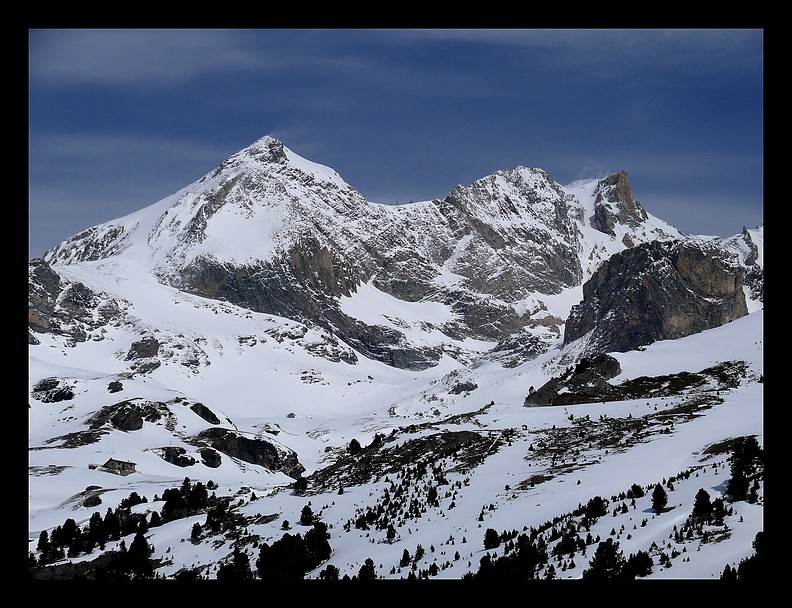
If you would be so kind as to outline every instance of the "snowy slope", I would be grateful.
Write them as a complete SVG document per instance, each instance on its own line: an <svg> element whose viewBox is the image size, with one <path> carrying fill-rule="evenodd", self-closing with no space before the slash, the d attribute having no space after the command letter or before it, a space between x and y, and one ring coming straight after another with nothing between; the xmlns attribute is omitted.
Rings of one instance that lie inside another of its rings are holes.
<svg viewBox="0 0 792 608"><path fill-rule="evenodd" d="M467 293L537 319L553 315L563 320L582 297L582 284L603 261L632 242L683 236L650 213L638 228L616 223L612 236L594 228L599 179L558 186L539 170L521 168L492 175L441 200L391 207L366 202L332 170L300 157L270 138L263 138L194 184L141 211L86 231L49 252L46 257L64 284L83 286L96 295L95 321L82 340L54 333L37 333L29 349L29 550L34 553L38 538L71 518L81 527L135 493L148 499L132 509L148 515L163 508L162 493L189 480L217 484L217 497L230 497L233 512L241 518L242 541L222 534L190 540L194 524L207 524L205 511L146 531L159 576L171 578L188 569L210 579L240 546L255 564L260 544L310 530L299 519L307 504L329 527L331 558L305 577L316 578L328 563L352 578L370 557L380 578L406 579L411 568L399 566L404 551L426 550L414 569L440 579L458 579L479 569L486 529L521 532L569 515L596 495L607 499L611 512L581 534L617 539L625 555L647 550L655 561L650 578L713 579L752 553L752 540L763 527L763 501L734 503L723 539L673 541L674 526L683 527L699 489L722 497L729 474L729 452L715 447L739 437L754 437L763 445L763 306L746 287L749 315L718 328L624 353L612 353L622 370L611 384L710 368L745 369L736 386L700 388L636 399L558 407L523 407L526 395L566 369L573 353L563 352L563 333L541 324L524 330L547 345L541 354L508 368L493 350L497 342L448 332L461 315L452 298ZM178 269L205 255L229 264L271 259L308 233L359 263L362 279L355 289L332 300L347 317L400 332L408 344L443 349L437 364L422 370L400 369L358 354L326 328L178 290ZM326 486L321 473L343 459L352 439L365 446L381 440L380 452L395 455L427 438L429 447L458 432L479 438L481 454L475 464L427 450L421 455L444 474L407 484L414 461L354 483L348 471L337 471L336 485ZM570 213L549 232L548 243L575 251L580 282L551 290L514 292L500 278L558 208ZM290 475L224 454L218 467L204 461L195 437L209 428L226 429L296 455L310 484L307 492L295 492ZM355 527L355 519L391 494L398 483L424 508L393 520L397 537L388 540L385 529ZM410 300L388 290L374 260L423 265L416 277L430 286L424 297ZM157 414L126 430L97 419L97 413L126 404L155 407ZM763 229L742 234L722 241L738 255L762 268ZM669 511L654 513L649 492L633 504L617 497L637 484L649 490L657 483L669 484ZM552 560L556 578L580 579L597 545L589 545L586 553ZM159 342L156 364L142 372L131 354L138 341L152 338ZM100 468L110 458L135 462L137 472L123 477ZM41 387L53 379L72 396L62 400L47 399ZM165 448L180 449L195 462L184 467L165 461ZM196 403L209 409L220 421L215 425L196 413ZM553 443L576 435L582 438L574 451ZM97 558L99 549L63 560L76 563ZM435 485L439 503L427 506L426 490ZM100 317L108 309L120 311L106 323ZM620 434L638 421L641 432ZM505 553L504 545L488 552L494 557ZM85 502L88 496L100 496L100 505ZM465 217L477 230L461 229ZM476 266L491 250L498 255Z"/></svg>

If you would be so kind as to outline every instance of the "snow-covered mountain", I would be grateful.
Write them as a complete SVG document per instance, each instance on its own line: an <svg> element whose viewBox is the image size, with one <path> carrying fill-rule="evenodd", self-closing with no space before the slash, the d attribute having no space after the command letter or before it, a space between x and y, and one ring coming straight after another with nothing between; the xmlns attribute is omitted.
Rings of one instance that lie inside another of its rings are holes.
<svg viewBox="0 0 792 608"><path fill-rule="evenodd" d="M378 578L464 578L512 554L522 533L544 543L549 558L523 577L580 578L605 538L618 543L625 556L645 551L654 561L647 578L719 578L724 568L752 555L755 536L762 528L762 479L749 498L729 500L726 519L703 526L688 523L698 489L729 499L730 449L744 437L762 442L763 228L747 229L731 238L685 235L645 210L633 196L625 172L562 186L543 170L516 167L455 188L442 199L392 206L368 202L333 170L302 158L269 136L228 158L218 169L154 205L72 237L29 264L29 536L35 576L95 576L119 547L129 548L141 519L157 577L217 577L223 566L248 558L251 571L286 540L314 538L322 521L331 551L312 562L304 577L357 576L370 558ZM117 510L130 522L123 535L89 549L66 544L63 558L36 547L70 518L79 530ZM165 498L196 486L212 488L211 499L177 509ZM596 497L603 499L608 514L581 520L581 507ZM658 483L670 493L668 510L653 510L651 492ZM488 527L502 535L496 548L483 540Z"/></svg>

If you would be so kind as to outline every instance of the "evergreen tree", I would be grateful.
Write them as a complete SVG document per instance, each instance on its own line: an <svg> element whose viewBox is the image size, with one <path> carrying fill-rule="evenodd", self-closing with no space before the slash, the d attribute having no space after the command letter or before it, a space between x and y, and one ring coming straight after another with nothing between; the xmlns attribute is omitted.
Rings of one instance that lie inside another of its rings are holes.
<svg viewBox="0 0 792 608"><path fill-rule="evenodd" d="M164 491L162 495L162 500L165 501L161 509L161 516L167 521L171 521L182 517L187 507L185 496L182 491L176 488L169 488Z"/></svg>
<svg viewBox="0 0 792 608"><path fill-rule="evenodd" d="M205 508L207 505L209 496L207 488L199 481L189 489L185 497L185 503L187 508L193 511Z"/></svg>
<svg viewBox="0 0 792 608"><path fill-rule="evenodd" d="M636 484L632 484L632 485L628 493L628 497L633 498L639 498L644 496L645 494L643 489L640 485Z"/></svg>
<svg viewBox="0 0 792 608"><path fill-rule="evenodd" d="M37 542L36 550L41 553L46 553L49 548L49 535L47 531L43 530L39 535L38 544Z"/></svg>
<svg viewBox="0 0 792 608"><path fill-rule="evenodd" d="M72 537L68 545L68 551L67 553L68 557L76 557L86 550L86 546L85 535L78 528Z"/></svg>
<svg viewBox="0 0 792 608"><path fill-rule="evenodd" d="M652 573L653 561L650 555L644 551L639 551L635 554L632 554L627 560L626 567L630 578L647 576Z"/></svg>
<svg viewBox="0 0 792 608"><path fill-rule="evenodd" d="M489 553L485 553L483 557L479 561L479 568L475 576L476 580L490 581L496 577L497 575L492 559Z"/></svg>
<svg viewBox="0 0 792 608"><path fill-rule="evenodd" d="M135 578L151 578L153 574L153 567L150 559L150 555L152 550L142 532L138 532L135 536L127 552L128 570L132 572Z"/></svg>
<svg viewBox="0 0 792 608"><path fill-rule="evenodd" d="M349 454L354 455L360 452L362 448L358 440L354 438L349 442L348 449Z"/></svg>
<svg viewBox="0 0 792 608"><path fill-rule="evenodd" d="M701 488L695 496L693 509L691 516L694 521L700 523L709 523L712 516L712 504L710 495L705 489Z"/></svg>
<svg viewBox="0 0 792 608"><path fill-rule="evenodd" d="M300 522L304 525L313 525L315 517L310 505L305 505L301 511Z"/></svg>
<svg viewBox="0 0 792 608"><path fill-rule="evenodd" d="M104 521L105 537L109 540L121 540L121 522L118 517L118 514L109 507L108 506Z"/></svg>
<svg viewBox="0 0 792 608"><path fill-rule="evenodd" d="M589 500L584 510L584 516L586 520L595 521L599 518L607 514L607 504L603 498L599 496L596 496Z"/></svg>
<svg viewBox="0 0 792 608"><path fill-rule="evenodd" d="M732 447L732 454L730 458L731 476L727 483L725 494L731 498L732 502L749 499L749 488L754 480L763 473L763 451L754 436L737 438Z"/></svg>
<svg viewBox="0 0 792 608"><path fill-rule="evenodd" d="M652 509L657 513L662 513L666 509L668 502L668 496L661 484L656 484L652 494Z"/></svg>
<svg viewBox="0 0 792 608"><path fill-rule="evenodd" d="M767 579L767 565L765 540L763 531L759 531L756 535L752 545L754 549L754 555L748 558L741 560L737 567L737 579L740 581L746 581L759 582Z"/></svg>
<svg viewBox="0 0 792 608"><path fill-rule="evenodd" d="M153 511L150 518L149 525L150 528L157 527L161 526L163 522L160 515L158 511Z"/></svg>
<svg viewBox="0 0 792 608"><path fill-rule="evenodd" d="M222 503L208 509L204 526L216 534L221 531L223 527L223 522L228 520L228 515L226 505Z"/></svg>
<svg viewBox="0 0 792 608"><path fill-rule="evenodd" d="M488 550L496 548L500 545L500 539L499 535L495 529L489 528L485 531L484 542L484 548Z"/></svg>
<svg viewBox="0 0 792 608"><path fill-rule="evenodd" d="M302 580L306 572L310 569L308 564L306 546L300 534L292 535L286 532L283 537L271 545L265 543L261 546L259 557L256 562L256 567L262 580Z"/></svg>
<svg viewBox="0 0 792 608"><path fill-rule="evenodd" d="M619 543L609 538L599 544L591 561L588 568L582 573L582 578L587 579L615 579L630 578L630 573L626 567L626 562L619 548Z"/></svg>
<svg viewBox="0 0 792 608"><path fill-rule="evenodd" d="M723 499L719 497L712 501L711 522L717 525L723 525L724 519L727 514Z"/></svg>
<svg viewBox="0 0 792 608"><path fill-rule="evenodd" d="M60 547L64 547L69 545L78 531L77 524L73 518L67 518L63 525L57 526L52 532L50 538L50 542L55 545Z"/></svg>
<svg viewBox="0 0 792 608"><path fill-rule="evenodd" d="M293 486L295 493L302 494L307 490L308 482L307 478L300 476L294 482Z"/></svg>
<svg viewBox="0 0 792 608"><path fill-rule="evenodd" d="M364 581L376 580L377 576L376 575L375 566L373 561L371 558L367 558L364 563L360 568L357 576L357 580Z"/></svg>
<svg viewBox="0 0 792 608"><path fill-rule="evenodd" d="M319 576L321 580L339 580L340 573L337 567L331 564L329 564L320 572Z"/></svg>
<svg viewBox="0 0 792 608"><path fill-rule="evenodd" d="M231 562L222 564L218 569L217 576L217 581L236 581L253 580L253 575L250 566L248 555L235 546Z"/></svg>
<svg viewBox="0 0 792 608"><path fill-rule="evenodd" d="M721 580L730 581L737 581L737 569L731 567L728 563L724 569L721 575Z"/></svg>
<svg viewBox="0 0 792 608"><path fill-rule="evenodd" d="M329 558L332 552L331 547L328 541L330 537L327 526L324 522L315 521L312 529L306 533L304 542L305 546L306 560L307 570L314 568Z"/></svg>
<svg viewBox="0 0 792 608"><path fill-rule="evenodd" d="M410 564L411 558L409 551L405 548L402 555L400 562L400 567L405 567Z"/></svg>

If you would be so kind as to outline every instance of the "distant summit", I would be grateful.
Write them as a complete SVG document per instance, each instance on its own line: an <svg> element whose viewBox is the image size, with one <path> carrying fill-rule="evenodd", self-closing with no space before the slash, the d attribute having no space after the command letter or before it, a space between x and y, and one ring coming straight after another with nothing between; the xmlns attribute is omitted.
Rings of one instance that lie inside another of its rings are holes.
<svg viewBox="0 0 792 608"><path fill-rule="evenodd" d="M516 356L509 344L520 343L518 360L543 353L561 332L570 310L553 304L554 296L580 288L609 257L645 243L684 238L674 227L650 215L634 197L625 171L563 187L542 169L521 167L498 171L431 201L394 206L371 203L330 168L301 157L277 139L267 135L226 159L220 166L178 192L138 212L89 229L48 251L44 260L53 266L83 262L134 260L164 285L255 311L277 315L322 328L363 355L402 368L420 369L437 364L444 354L467 357L473 354L463 343L470 340L495 343ZM449 310L443 321L423 328L434 337L427 343L384 314L377 322L350 317L343 301L368 284L397 302L433 302Z"/></svg>

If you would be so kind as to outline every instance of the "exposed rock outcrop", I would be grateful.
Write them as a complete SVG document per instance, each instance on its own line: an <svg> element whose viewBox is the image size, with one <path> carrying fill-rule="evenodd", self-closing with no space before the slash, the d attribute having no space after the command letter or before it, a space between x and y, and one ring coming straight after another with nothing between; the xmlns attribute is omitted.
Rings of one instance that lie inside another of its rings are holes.
<svg viewBox="0 0 792 608"><path fill-rule="evenodd" d="M72 400L75 396L73 388L63 381L57 378L45 378L36 384L33 389L33 398L45 403L54 403L64 401Z"/></svg>
<svg viewBox="0 0 792 608"><path fill-rule="evenodd" d="M575 367L569 369L562 375L549 381L537 390L530 392L524 401L524 406L541 406L566 405L585 401L596 402L602 400L603 395L607 395L612 387L607 381L621 373L621 368L617 360L609 355L602 354L591 358L582 358Z"/></svg>
<svg viewBox="0 0 792 608"><path fill-rule="evenodd" d="M140 430L145 422L155 423L164 418L170 418L172 414L165 403L138 399L131 399L101 408L90 420L89 424L91 429L98 429L108 423L118 430L127 431L133 431Z"/></svg>
<svg viewBox="0 0 792 608"><path fill-rule="evenodd" d="M650 242L616 254L606 261L584 285L582 302L572 308L566 324L564 340L565 345L581 338L584 342L583 352L589 355L610 352L625 352L662 340L677 339L722 325L748 314L743 287L745 271L729 252L709 242L680 241Z"/></svg>
<svg viewBox="0 0 792 608"><path fill-rule="evenodd" d="M196 403L190 406L191 410L203 419L211 424L217 425L221 422L217 416L210 409L204 405L200 403Z"/></svg>
<svg viewBox="0 0 792 608"><path fill-rule="evenodd" d="M42 334L47 333L66 336L74 342L84 342L92 331L105 325L120 317L122 313L119 303L113 299L94 292L82 283L69 282L61 277L48 263L41 259L30 260L28 265L29 279L29 332ZM32 343L38 343L38 339L31 333L29 339ZM100 339L101 333L92 338Z"/></svg>
<svg viewBox="0 0 792 608"><path fill-rule="evenodd" d="M636 228L649 217L638 201L634 200L631 188L627 180L627 174L624 170L611 175L599 182L595 203L594 223L597 230L606 234L615 235L614 229L617 223L632 228ZM632 240L624 244L628 247L633 246Z"/></svg>
<svg viewBox="0 0 792 608"><path fill-rule="evenodd" d="M162 458L166 461L180 467L186 467L194 465L196 463L196 459L191 456L186 455L186 449L174 446L169 446L160 449Z"/></svg>
<svg viewBox="0 0 792 608"><path fill-rule="evenodd" d="M217 428L211 428L203 431L196 437L199 442L208 442L213 449L248 463L265 467L273 471L279 471L296 479L305 469L299 462L295 452L277 447L273 444L260 438L250 438L229 429ZM202 451L202 457L206 460L206 456Z"/></svg>

